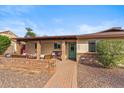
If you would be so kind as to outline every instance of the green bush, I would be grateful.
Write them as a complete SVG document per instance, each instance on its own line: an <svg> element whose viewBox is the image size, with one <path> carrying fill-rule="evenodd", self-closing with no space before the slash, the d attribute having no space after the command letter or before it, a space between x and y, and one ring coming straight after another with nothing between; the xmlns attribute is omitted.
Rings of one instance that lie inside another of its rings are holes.
<svg viewBox="0 0 124 93"><path fill-rule="evenodd" d="M4 36L0 35L0 54L3 54L10 45L11 44L11 40L6 36Z"/></svg>
<svg viewBox="0 0 124 93"><path fill-rule="evenodd" d="M108 68L113 67L117 66L118 63L120 63L124 62L124 40L119 40L121 39L117 40L101 40L97 42L97 50L99 63L100 62L106 67L110 67Z"/></svg>

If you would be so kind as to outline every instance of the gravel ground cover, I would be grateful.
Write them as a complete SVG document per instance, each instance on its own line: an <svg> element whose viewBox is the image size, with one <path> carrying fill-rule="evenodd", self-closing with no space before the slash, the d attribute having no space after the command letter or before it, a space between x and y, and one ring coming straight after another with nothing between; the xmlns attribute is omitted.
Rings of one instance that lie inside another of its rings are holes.
<svg viewBox="0 0 124 93"><path fill-rule="evenodd" d="M81 88L124 88L124 68L119 68L109 69L103 68L99 66L90 66L82 64L78 64L78 78L77 76L78 83L78 87Z"/></svg>
<svg viewBox="0 0 124 93"><path fill-rule="evenodd" d="M52 68L46 60L41 61L29 59L21 58L8 58L0 57L0 87L3 88L42 88L52 76L53 75L55 70L53 66Z"/></svg>
<svg viewBox="0 0 124 93"><path fill-rule="evenodd" d="M20 71L12 70L7 70L3 69L5 70L0 69L0 87L3 88L42 88L47 82L50 78L51 78L52 74L49 74L45 72L39 73L38 74L34 73L25 73Z"/></svg>

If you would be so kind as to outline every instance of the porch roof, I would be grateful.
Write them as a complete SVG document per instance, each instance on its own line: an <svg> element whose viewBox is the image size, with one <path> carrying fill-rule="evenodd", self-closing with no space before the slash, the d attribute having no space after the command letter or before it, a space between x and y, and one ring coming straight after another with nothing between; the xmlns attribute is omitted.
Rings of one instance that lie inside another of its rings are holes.
<svg viewBox="0 0 124 93"><path fill-rule="evenodd" d="M32 40L30 41L41 40L76 40L76 35L66 35L64 36L48 36L34 37L30 37L26 38L20 37L21 38L16 38L17 41L27 41Z"/></svg>

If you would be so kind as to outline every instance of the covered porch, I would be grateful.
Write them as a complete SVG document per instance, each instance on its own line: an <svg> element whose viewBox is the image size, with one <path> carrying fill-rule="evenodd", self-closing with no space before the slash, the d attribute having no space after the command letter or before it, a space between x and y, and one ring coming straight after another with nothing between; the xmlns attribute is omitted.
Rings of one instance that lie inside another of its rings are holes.
<svg viewBox="0 0 124 93"><path fill-rule="evenodd" d="M76 60L76 37L74 36L70 36L64 37L66 36L62 37L64 36L52 37L54 36L50 37L46 36L45 37L41 37L27 38L18 38L16 39L17 43L17 49L16 54L19 55L26 56L28 58L32 56L32 58L34 58L38 60L46 58L57 58L63 61L67 59L71 59Z"/></svg>

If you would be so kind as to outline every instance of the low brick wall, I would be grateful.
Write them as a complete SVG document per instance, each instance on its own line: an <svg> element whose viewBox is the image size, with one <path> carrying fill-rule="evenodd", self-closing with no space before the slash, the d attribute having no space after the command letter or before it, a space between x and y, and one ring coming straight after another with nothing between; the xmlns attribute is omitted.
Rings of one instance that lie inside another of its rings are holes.
<svg viewBox="0 0 124 93"><path fill-rule="evenodd" d="M46 71L51 73L52 71L52 73L55 72L56 64L55 66L56 62L57 61L50 59L52 60L39 60L33 59L19 58L10 58L0 57L0 69L10 69L21 70L29 72L38 72L39 73L43 71Z"/></svg>
<svg viewBox="0 0 124 93"><path fill-rule="evenodd" d="M79 63L84 64L93 64L97 62L98 62L97 55L97 53L81 53L83 54L79 54Z"/></svg>
<svg viewBox="0 0 124 93"><path fill-rule="evenodd" d="M11 62L14 63L12 62L16 63L14 62L23 63L36 62L42 62L39 60L32 59L20 58L12 58L0 57L0 60L4 62L5 63L9 62L10 64Z"/></svg>

